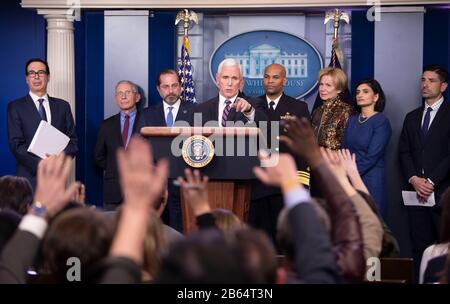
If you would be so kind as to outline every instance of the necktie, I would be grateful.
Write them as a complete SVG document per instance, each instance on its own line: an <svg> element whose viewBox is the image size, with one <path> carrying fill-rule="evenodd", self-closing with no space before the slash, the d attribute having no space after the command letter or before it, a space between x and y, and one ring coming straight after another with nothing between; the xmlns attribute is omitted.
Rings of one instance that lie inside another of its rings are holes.
<svg viewBox="0 0 450 304"><path fill-rule="evenodd" d="M269 107L271 111L275 111L274 105L275 107L275 102L274 101L270 101L269 106Z"/></svg>
<svg viewBox="0 0 450 304"><path fill-rule="evenodd" d="M427 112L426 112L422 126L422 134L425 138L426 136L428 131L430 120L430 113L434 110L430 107L428 107Z"/></svg>
<svg viewBox="0 0 450 304"><path fill-rule="evenodd" d="M45 109L43 105L43 102L46 100L41 98L42 99L38 99L39 105L39 113L41 117L42 120L47 121L47 118Z"/></svg>
<svg viewBox="0 0 450 304"><path fill-rule="evenodd" d="M128 136L129 126L129 115L126 114L125 116L125 120L122 133L122 138L123 146L126 147L127 145Z"/></svg>
<svg viewBox="0 0 450 304"><path fill-rule="evenodd" d="M172 127L173 125L173 112L172 114L173 107L168 107L169 111L167 115L166 122L167 127Z"/></svg>
<svg viewBox="0 0 450 304"><path fill-rule="evenodd" d="M225 127L229 112L230 112L231 106L230 107L231 102L230 100L226 100L225 102L226 106L223 111L222 119L221 123L222 127Z"/></svg>

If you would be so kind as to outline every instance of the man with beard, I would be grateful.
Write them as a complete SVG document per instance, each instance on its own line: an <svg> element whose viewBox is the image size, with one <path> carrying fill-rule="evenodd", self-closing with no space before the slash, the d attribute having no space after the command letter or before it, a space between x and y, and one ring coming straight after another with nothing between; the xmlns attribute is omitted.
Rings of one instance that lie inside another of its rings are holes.
<svg viewBox="0 0 450 304"><path fill-rule="evenodd" d="M97 165L104 170L103 188L104 198L104 209L108 211L113 211L122 203L123 197L120 188L116 156L117 150L121 147L126 148L133 133L139 133L141 125L140 120L140 114L137 109L136 104L140 101L141 97L135 84L128 80L122 80L117 83L115 90L115 101L121 111L117 114L112 116L102 122L97 139L95 151L95 160Z"/></svg>
<svg viewBox="0 0 450 304"><path fill-rule="evenodd" d="M169 69L165 69L159 72L157 79L157 84L156 88L162 99L162 103L149 107L143 110L143 114L146 126L162 126L166 127L179 126L187 126L193 124L193 114L194 104L182 100L180 96L181 92L181 83L175 70ZM173 185L173 180L169 178L167 188L169 193L167 207L162 215L162 219L173 228L182 233L182 214L181 201L179 187Z"/></svg>
<svg viewBox="0 0 450 304"><path fill-rule="evenodd" d="M38 163L41 159L27 150L42 119L46 121L70 138L70 140L64 151L66 155L74 157L78 150L74 121L71 111L69 103L61 99L50 97L47 93L47 86L50 79L50 71L47 61L37 58L28 60L25 66L26 81L29 88L29 94L8 104L7 126L9 146L16 159L16 175L24 177L29 180L34 190L36 183L36 175Z"/></svg>

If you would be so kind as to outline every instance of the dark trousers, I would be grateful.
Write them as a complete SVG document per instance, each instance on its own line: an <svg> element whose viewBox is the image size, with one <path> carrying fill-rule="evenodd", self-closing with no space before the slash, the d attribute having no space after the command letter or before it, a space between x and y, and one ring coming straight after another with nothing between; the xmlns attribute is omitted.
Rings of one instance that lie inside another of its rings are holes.
<svg viewBox="0 0 450 304"><path fill-rule="evenodd" d="M435 207L431 208L427 207L417 207L407 207L410 229L410 233L414 263L415 276L418 280L421 260L423 252L427 247L437 242L439 238L440 220L440 207Z"/></svg>
<svg viewBox="0 0 450 304"><path fill-rule="evenodd" d="M249 217L249 224L255 228L265 231L272 241L276 244L276 231L278 216L283 207L283 198L281 194L275 194L269 196L254 200L252 200L250 204Z"/></svg>

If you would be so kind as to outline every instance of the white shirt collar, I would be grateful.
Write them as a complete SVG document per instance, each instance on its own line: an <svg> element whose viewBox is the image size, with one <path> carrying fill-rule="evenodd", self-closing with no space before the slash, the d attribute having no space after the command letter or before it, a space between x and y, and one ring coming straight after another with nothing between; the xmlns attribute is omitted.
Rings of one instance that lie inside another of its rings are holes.
<svg viewBox="0 0 450 304"><path fill-rule="evenodd" d="M444 99L443 95L442 97L431 106L429 106L425 101L425 106L424 111L425 111L430 107L432 108L433 112L437 112L439 109L444 100Z"/></svg>
<svg viewBox="0 0 450 304"><path fill-rule="evenodd" d="M219 104L224 107L225 107L225 102L226 100L230 100L233 104L234 103L238 95L239 94L237 94L231 98L227 98L222 95L219 92Z"/></svg>
<svg viewBox="0 0 450 304"><path fill-rule="evenodd" d="M173 107L172 111L173 113L175 109L177 112L180 106L181 100L179 99L172 105L170 105L163 100L164 113L165 112L166 114L169 110L169 107Z"/></svg>
<svg viewBox="0 0 450 304"><path fill-rule="evenodd" d="M35 94L30 91L29 94L33 101L37 104L39 99L43 99L47 102L49 101L48 96L46 93L44 96L40 97L39 96Z"/></svg>
<svg viewBox="0 0 450 304"><path fill-rule="evenodd" d="M266 98L268 107L270 107L269 103L272 101L275 103L274 108L275 110L283 94L280 95L280 96L275 99L271 100L273 99L270 99L266 94Z"/></svg>

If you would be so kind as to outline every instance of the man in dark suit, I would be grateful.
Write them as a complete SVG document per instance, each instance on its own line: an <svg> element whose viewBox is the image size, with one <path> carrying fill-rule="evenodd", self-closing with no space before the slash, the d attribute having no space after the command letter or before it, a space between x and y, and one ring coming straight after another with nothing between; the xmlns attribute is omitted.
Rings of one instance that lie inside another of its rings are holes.
<svg viewBox="0 0 450 304"><path fill-rule="evenodd" d="M424 69L421 82L421 92L425 101L424 105L407 114L405 118L399 144L399 154L402 171L405 180L406 190L416 191L419 202L426 202L434 192L436 203L434 207L411 206L407 207L409 219L414 261L416 266L417 275L423 251L438 239L439 224L441 212L440 197L443 192L450 184L450 105L444 98L442 94L448 87L448 72L439 65L428 65Z"/></svg>
<svg viewBox="0 0 450 304"><path fill-rule="evenodd" d="M97 139L95 151L95 160L97 165L104 170L103 186L104 202L104 209L110 211L115 210L123 200L123 197L120 189L118 171L116 157L117 150L121 147L126 147L132 134L139 132L142 125L139 111L137 111L136 105L140 100L141 97L136 86L133 82L126 80L118 82L115 88L115 100L120 110L118 114L114 115L103 121L100 127Z"/></svg>
<svg viewBox="0 0 450 304"><path fill-rule="evenodd" d="M176 71L171 69L166 69L159 72L157 79L157 84L156 88L162 99L162 102L149 108L144 109L143 114L146 126L162 126L166 127L179 126L190 126L193 122L193 117L194 105L181 99L181 84ZM182 213L180 193L179 187L173 185L173 180L169 179L167 188L169 193L167 207L162 215L162 219L173 228L180 232L183 232L182 221Z"/></svg>
<svg viewBox="0 0 450 304"><path fill-rule="evenodd" d="M260 124L262 131L266 136L268 148L273 152L292 153L284 143L279 143L275 133L285 136L286 132L282 125L277 126L276 132L271 132L271 122L276 122L281 123L283 119L289 116L293 116L310 119L308 108L306 103L295 99L284 94L284 87L287 82L285 67L279 64L272 64L266 67L264 74L263 82L266 94L260 96L255 100L255 104L260 104L268 118L267 129ZM283 198L279 188L266 186L255 180L252 186L251 202L249 216L249 222L255 227L266 231L274 240L278 216L283 206ZM310 174L306 172L306 164L297 156L293 155L296 161L298 170L301 170L302 181L308 185L309 179L304 177Z"/></svg>
<svg viewBox="0 0 450 304"><path fill-rule="evenodd" d="M244 124L267 120L265 115L258 105L253 105L239 94L239 90L242 86L244 79L239 62L233 59L229 58L224 60L219 64L216 76L216 82L219 88L219 95L205 102L198 105L194 112L202 114L201 125L226 127L227 126L233 126L233 123L240 122ZM194 121L195 126L200 122Z"/></svg>
<svg viewBox="0 0 450 304"><path fill-rule="evenodd" d="M16 159L16 175L28 178L34 190L36 183L36 177L37 165L41 159L27 150L41 121L44 120L68 136L70 140L64 151L67 155L74 157L78 150L74 121L69 103L61 99L50 97L47 93L47 85L50 80L50 70L46 61L38 58L32 58L26 63L25 68L26 81L30 90L28 95L22 98L13 101L8 104L7 126L9 145L12 152Z"/></svg>
<svg viewBox="0 0 450 304"><path fill-rule="evenodd" d="M157 84L156 88L162 99L162 103L149 107L143 110L143 114L146 126L164 126L171 127L175 125L180 125L188 126L192 124L193 120L193 113L194 105L191 103L183 101L180 97L181 91L181 84L176 71L171 69L167 69L160 71L160 72L157 78Z"/></svg>

